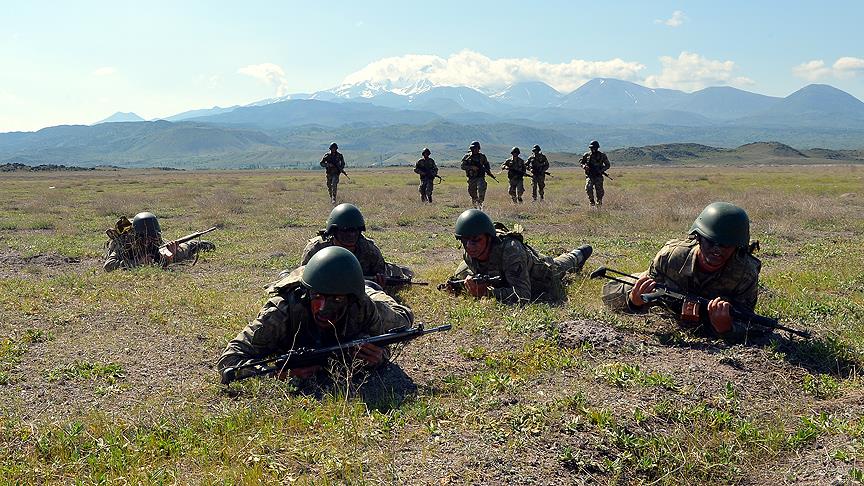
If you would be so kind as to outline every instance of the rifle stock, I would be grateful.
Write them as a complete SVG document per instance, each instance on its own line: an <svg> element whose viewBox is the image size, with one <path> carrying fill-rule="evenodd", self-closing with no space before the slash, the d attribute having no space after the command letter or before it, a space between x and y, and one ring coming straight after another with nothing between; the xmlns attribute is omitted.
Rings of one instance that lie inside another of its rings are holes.
<svg viewBox="0 0 864 486"><path fill-rule="evenodd" d="M238 381L256 376L273 374L283 370L325 364L330 358L345 354L346 351L364 344L374 344L380 346L410 341L427 334L450 330L452 326L448 324L425 330L422 325L410 329L400 328L381 335L363 338L327 347L316 349L300 348L276 357L250 361L238 366L225 368L221 373L221 383L226 385L234 381ZM241 371L246 371L239 375L237 374Z"/></svg>

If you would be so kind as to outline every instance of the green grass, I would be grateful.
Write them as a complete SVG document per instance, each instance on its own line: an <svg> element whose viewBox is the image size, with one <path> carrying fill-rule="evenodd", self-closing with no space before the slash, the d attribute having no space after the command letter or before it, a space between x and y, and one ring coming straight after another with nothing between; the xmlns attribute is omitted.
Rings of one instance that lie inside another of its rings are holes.
<svg viewBox="0 0 864 486"><path fill-rule="evenodd" d="M224 484L508 483L515 477L568 483L586 479L608 484L710 484L783 482L790 462L860 482L864 439L858 375L864 358L864 234L861 167L837 167L831 172L794 168L617 169L602 211L588 210L580 171L560 170L547 182L548 204L512 206L503 186L490 184L487 209L495 220L523 223L531 246L553 256L587 242L596 248L585 273L602 264L628 272L643 271L665 240L681 236L708 201L726 200L742 204L751 216L753 238L762 241L759 311L814 333L812 341L785 340L759 347L732 346L684 332L656 316L634 317L611 314L598 299L602 283L576 275L568 286L568 303L514 308L438 292L433 286L408 288L399 295L427 325L450 323L454 330L408 344L398 362L418 390L404 397L386 395L368 403L342 384L316 398L287 383L253 379L222 390L212 367L228 340L256 315L266 298L263 288L279 271L296 264L303 246L323 225L330 209L319 172L135 172L64 174L11 174L0 181L0 249L0 293L0 483L41 484L167 483ZM458 172L446 168L433 205L419 205L413 175L395 171L354 171L339 193L362 208L369 230L389 261L410 265L421 279L435 284L446 278L461 257L451 226L467 203L464 180ZM219 225L208 237L218 245L195 266L101 273L104 233L119 217L143 210L156 212L168 238ZM623 345L561 347L560 322L589 319L628 338ZM63 257L80 258L81 264L64 263Z"/></svg>

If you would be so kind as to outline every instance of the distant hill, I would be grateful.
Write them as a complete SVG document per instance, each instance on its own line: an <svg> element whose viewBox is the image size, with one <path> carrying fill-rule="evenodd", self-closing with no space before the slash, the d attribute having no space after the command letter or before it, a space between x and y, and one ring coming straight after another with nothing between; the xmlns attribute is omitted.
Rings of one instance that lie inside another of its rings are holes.
<svg viewBox="0 0 864 486"><path fill-rule="evenodd" d="M613 163L628 165L661 164L751 164L755 165L772 164L821 164L834 162L859 163L864 162L864 150L846 151L830 151L823 149L813 149L803 152L778 142L758 142L743 145L733 149L727 149L695 144L668 144L610 150L607 154Z"/></svg>
<svg viewBox="0 0 864 486"><path fill-rule="evenodd" d="M145 121L145 119L132 112L117 112L107 118L97 122L95 124L109 123L118 122L138 122Z"/></svg>

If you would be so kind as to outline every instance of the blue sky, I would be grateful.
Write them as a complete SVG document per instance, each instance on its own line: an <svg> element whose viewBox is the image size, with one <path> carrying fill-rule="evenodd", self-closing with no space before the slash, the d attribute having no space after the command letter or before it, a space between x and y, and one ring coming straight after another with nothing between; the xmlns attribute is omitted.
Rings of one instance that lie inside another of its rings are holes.
<svg viewBox="0 0 864 486"><path fill-rule="evenodd" d="M864 1L667 2L663 1L591 2L466 2L292 2L259 1L37 2L4 1L0 18L0 131L29 130L65 123L89 124L118 111L133 111L148 119L198 108L244 104L280 94L321 90L364 77L379 81L390 76L416 76L420 68L433 70L436 82L468 84L492 89L508 82L538 78L566 92L595 76L621 77L647 85L691 91L709 85L730 85L769 95L784 96L812 82L828 83L864 100Z"/></svg>

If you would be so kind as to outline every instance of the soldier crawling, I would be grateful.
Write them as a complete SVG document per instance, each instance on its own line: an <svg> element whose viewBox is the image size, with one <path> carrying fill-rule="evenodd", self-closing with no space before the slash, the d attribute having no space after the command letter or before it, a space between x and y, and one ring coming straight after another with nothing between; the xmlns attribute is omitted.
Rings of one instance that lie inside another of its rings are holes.
<svg viewBox="0 0 864 486"><path fill-rule="evenodd" d="M109 239L106 243L106 253L103 268L107 273L120 268L129 269L139 266L157 264L166 268L169 264L196 258L199 251L210 251L215 249L215 245L211 242L202 240L179 243L172 241L164 245L161 234L161 228L155 215L149 212L141 212L134 216L131 222L125 217L121 217L113 228L108 229L106 233Z"/></svg>
<svg viewBox="0 0 864 486"><path fill-rule="evenodd" d="M707 315L692 314L687 308L671 309L682 321L708 325L716 334L733 337L739 337L748 331L747 326L733 321L730 311L732 306L752 313L757 303L759 274L761 269L761 262L751 254L754 245L750 245L750 220L743 208L725 202L716 202L708 205L695 220L686 239L674 239L667 242L655 256L647 271L641 274L631 287L622 283L610 282L603 287L602 298L605 304L614 310L627 313L645 313L648 307L641 296L651 293L660 284L674 291L695 295L709 300L707 307Z"/></svg>
<svg viewBox="0 0 864 486"><path fill-rule="evenodd" d="M523 305L534 302L558 303L566 299L565 277L580 270L592 253L592 246L585 245L554 258L539 253L523 241L521 227L516 224L512 231L500 223L493 223L489 216L477 209L469 209L459 216L455 225L455 235L464 247L463 258L452 279L464 279L464 286L468 293L476 297L491 296L503 303ZM497 279L496 285L490 286L480 276Z"/></svg>

